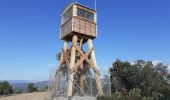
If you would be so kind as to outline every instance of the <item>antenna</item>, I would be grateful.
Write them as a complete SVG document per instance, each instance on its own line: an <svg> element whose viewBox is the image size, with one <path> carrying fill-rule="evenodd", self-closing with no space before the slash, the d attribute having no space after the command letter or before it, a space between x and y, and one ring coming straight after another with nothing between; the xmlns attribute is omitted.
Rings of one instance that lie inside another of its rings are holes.
<svg viewBox="0 0 170 100"><path fill-rule="evenodd" d="M95 11L97 11L97 1L95 0Z"/></svg>

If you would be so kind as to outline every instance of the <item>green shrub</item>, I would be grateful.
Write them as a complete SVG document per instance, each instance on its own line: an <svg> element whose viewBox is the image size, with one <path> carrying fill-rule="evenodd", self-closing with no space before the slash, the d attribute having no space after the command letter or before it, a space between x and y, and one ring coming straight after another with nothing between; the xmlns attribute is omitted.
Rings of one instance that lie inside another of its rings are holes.
<svg viewBox="0 0 170 100"><path fill-rule="evenodd" d="M38 90L37 87L34 86L34 83L29 83L31 84L28 84L27 88L28 86L28 92L31 92L29 93L34 92Z"/></svg>
<svg viewBox="0 0 170 100"><path fill-rule="evenodd" d="M4 82L0 82L0 95L8 94L12 94L13 92L12 86L6 81L2 81Z"/></svg>

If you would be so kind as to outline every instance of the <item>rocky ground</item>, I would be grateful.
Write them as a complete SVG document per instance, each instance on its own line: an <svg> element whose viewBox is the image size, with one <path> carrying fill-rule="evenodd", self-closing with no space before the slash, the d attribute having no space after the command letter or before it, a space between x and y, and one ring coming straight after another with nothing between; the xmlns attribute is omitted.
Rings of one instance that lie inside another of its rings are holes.
<svg viewBox="0 0 170 100"><path fill-rule="evenodd" d="M29 93L19 94L15 94L10 96L6 96L0 97L0 100L50 100L48 99L49 97L47 92L36 92L34 93Z"/></svg>

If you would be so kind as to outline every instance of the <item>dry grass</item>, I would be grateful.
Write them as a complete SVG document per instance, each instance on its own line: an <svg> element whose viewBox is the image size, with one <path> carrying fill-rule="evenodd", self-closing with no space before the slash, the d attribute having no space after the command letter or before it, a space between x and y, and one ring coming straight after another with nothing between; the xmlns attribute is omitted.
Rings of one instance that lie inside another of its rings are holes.
<svg viewBox="0 0 170 100"><path fill-rule="evenodd" d="M9 96L4 97L0 97L0 100L48 100L48 93L46 92L36 92L34 93L28 93L20 94L16 94Z"/></svg>

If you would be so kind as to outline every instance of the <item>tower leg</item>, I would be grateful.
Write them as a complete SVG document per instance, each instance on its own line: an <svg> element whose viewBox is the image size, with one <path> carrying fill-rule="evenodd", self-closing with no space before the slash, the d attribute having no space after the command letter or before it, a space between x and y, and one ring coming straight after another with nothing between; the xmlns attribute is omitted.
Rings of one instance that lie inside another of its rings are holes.
<svg viewBox="0 0 170 100"><path fill-rule="evenodd" d="M55 85L53 93L53 95L55 95L58 89L59 81L63 73L62 69L61 71L60 68L61 64L64 58L63 56L63 52L61 55L59 68L58 69L56 73L55 80ZM68 41L64 41L64 48L63 46L64 51L66 51L68 47Z"/></svg>
<svg viewBox="0 0 170 100"><path fill-rule="evenodd" d="M74 71L73 73L69 72L68 78L68 82L67 95L69 97L71 97L73 93L73 87L74 75ZM72 46L71 51L70 64L69 65L70 69L74 69L73 68L75 64L75 61L76 49L74 46ZM77 44L77 40L78 38L75 34L72 39L72 44L75 45Z"/></svg>
<svg viewBox="0 0 170 100"><path fill-rule="evenodd" d="M65 52L68 48L68 41L64 41L64 47L63 48ZM63 52L61 55L60 62L60 66L64 57L63 56Z"/></svg>
<svg viewBox="0 0 170 100"><path fill-rule="evenodd" d="M80 85L80 96L83 96L84 94L84 78L83 65L83 61L80 65L81 72L80 79L80 83L79 81ZM83 49L82 45L83 47L83 38L80 39L80 44L79 42L81 50ZM81 56L80 59L82 58Z"/></svg>
<svg viewBox="0 0 170 100"><path fill-rule="evenodd" d="M101 84L100 77L95 71L95 76L97 88L99 92L99 95L103 95L102 85ZM95 67L97 68L97 64L95 55L94 50L93 50L91 54L92 61ZM89 49L92 48L93 48L93 44L91 39L88 39L88 45Z"/></svg>
<svg viewBox="0 0 170 100"><path fill-rule="evenodd" d="M80 87L81 91L80 89L80 95L83 96L84 94L83 95L84 91L84 73L81 73L80 80ZM83 65L82 63L80 67L81 69L82 71L83 69Z"/></svg>

